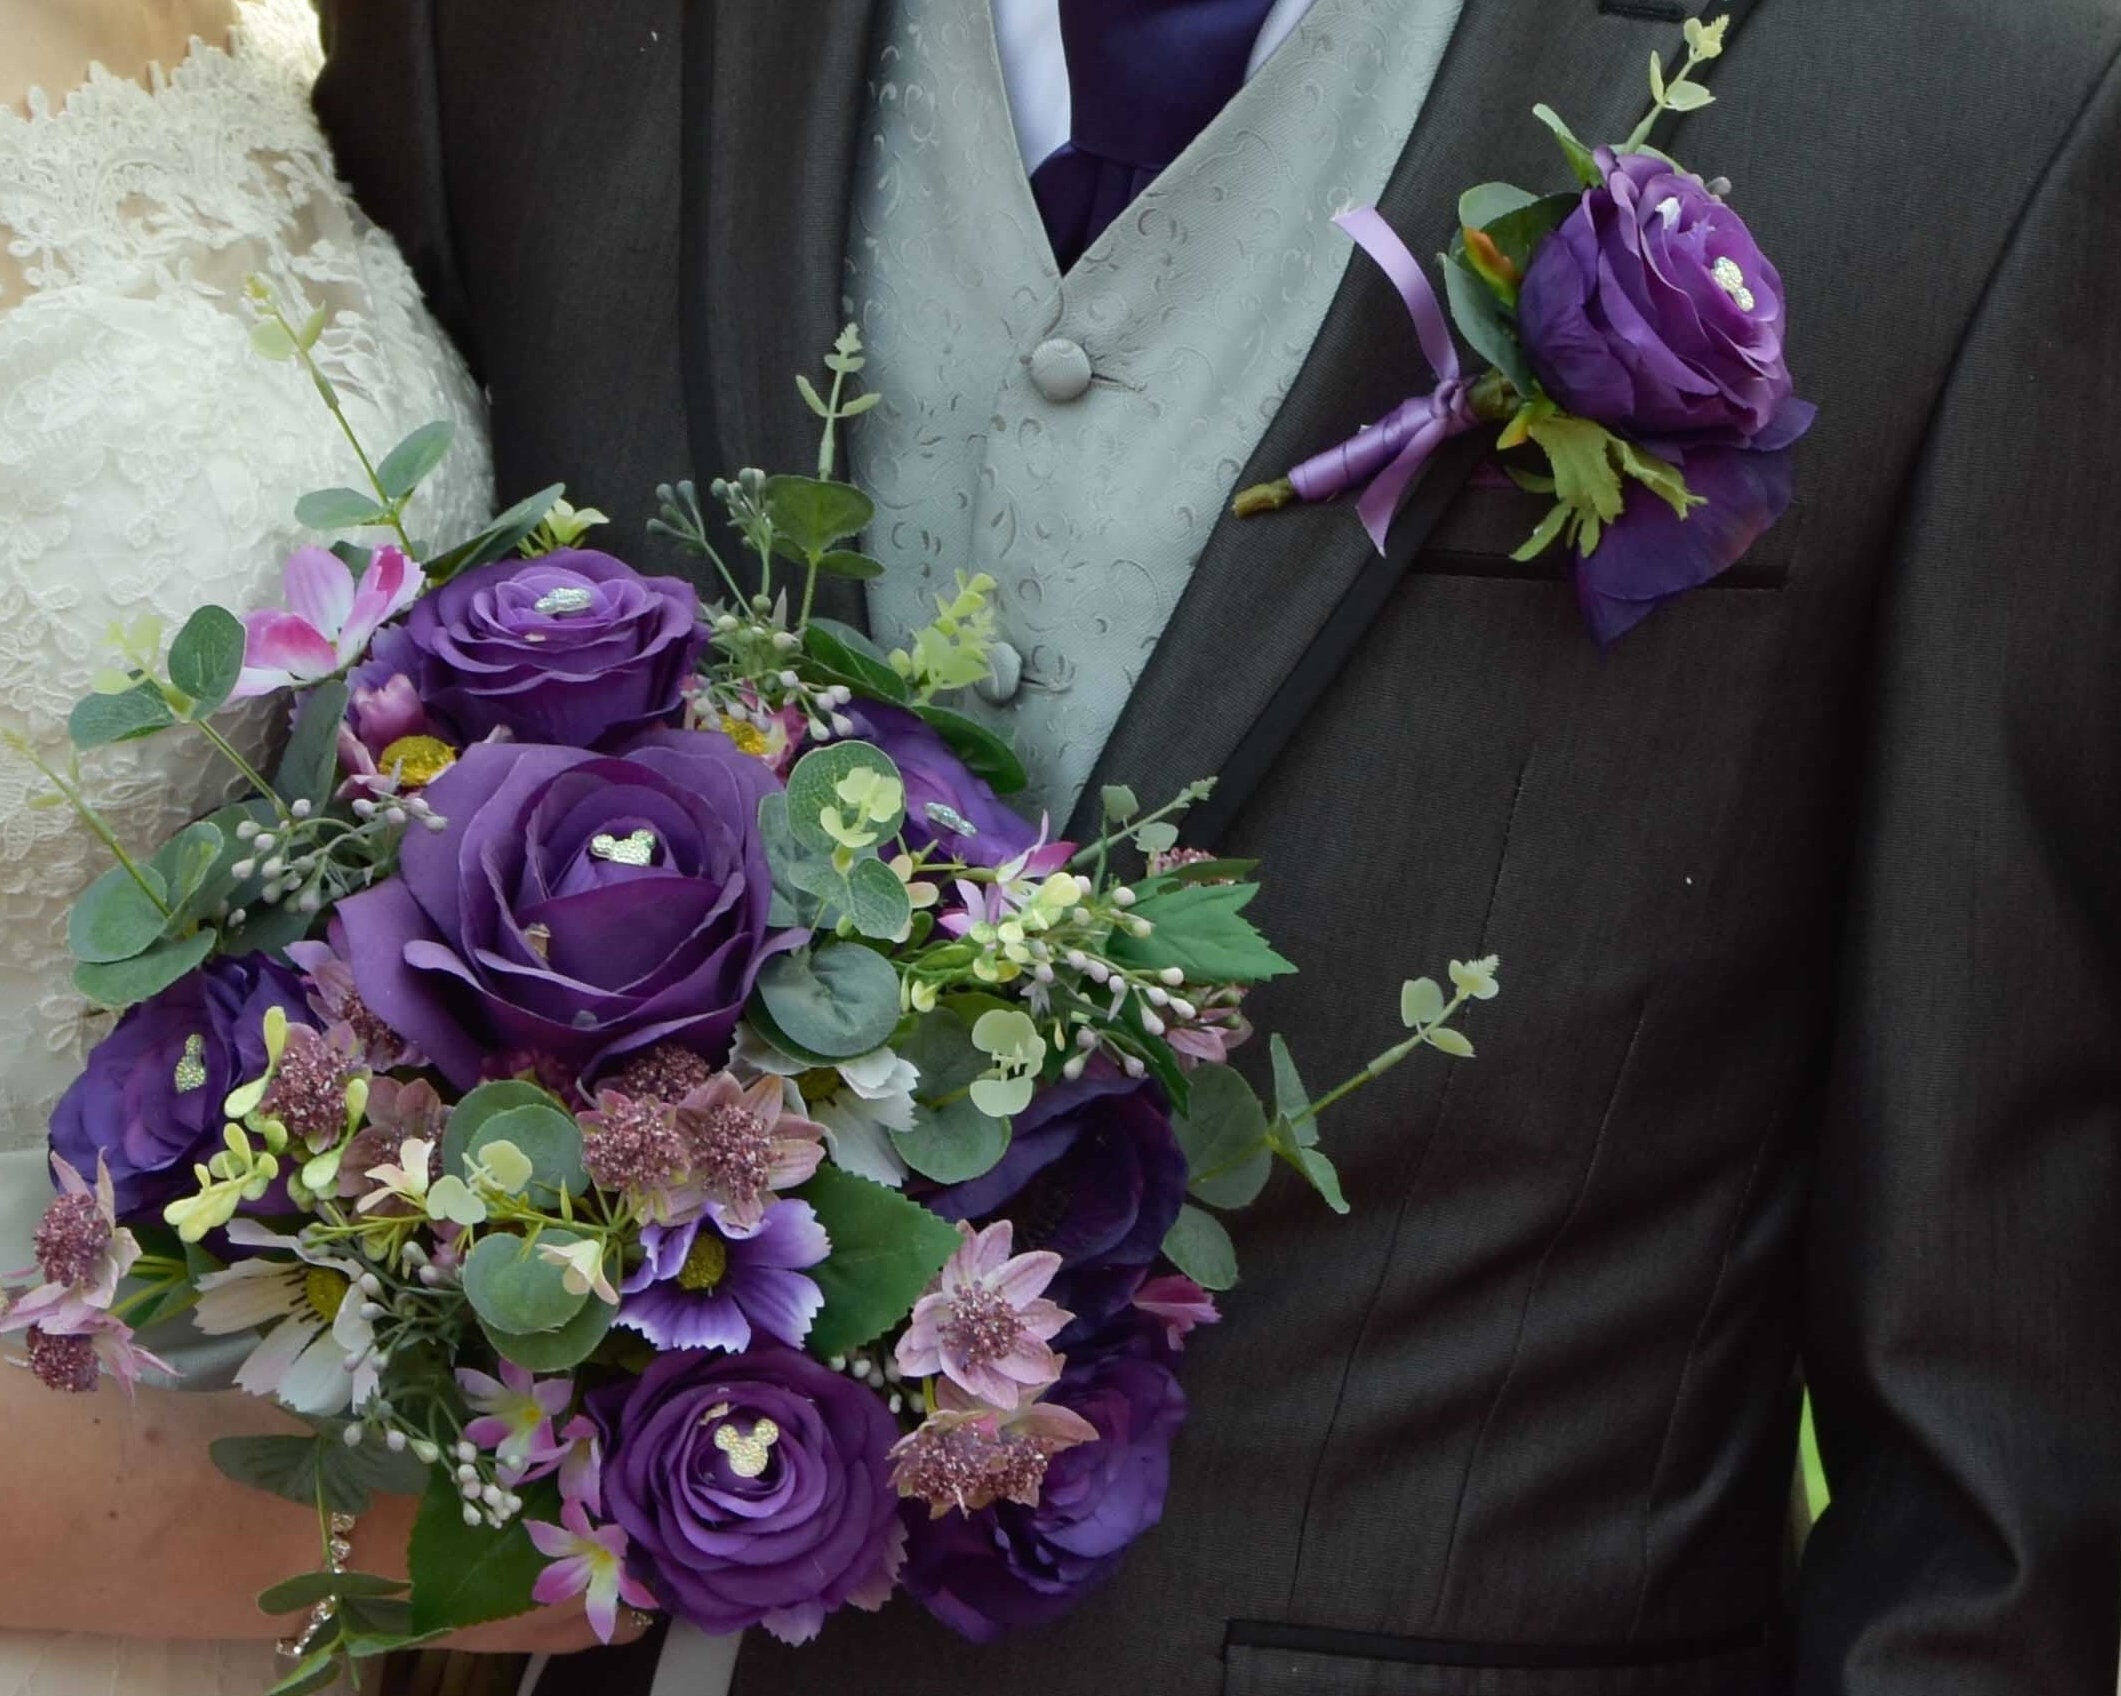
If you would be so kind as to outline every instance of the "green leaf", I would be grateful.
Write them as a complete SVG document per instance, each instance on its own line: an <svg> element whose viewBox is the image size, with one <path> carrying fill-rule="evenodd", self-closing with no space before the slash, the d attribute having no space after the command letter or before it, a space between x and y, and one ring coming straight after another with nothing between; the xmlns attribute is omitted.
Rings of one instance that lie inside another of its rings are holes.
<svg viewBox="0 0 2121 1696"><path fill-rule="evenodd" d="M840 418L844 420L861 416L881 403L883 396L882 391L871 391L845 403L840 409Z"/></svg>
<svg viewBox="0 0 2121 1696"><path fill-rule="evenodd" d="M940 1106L917 1103L912 1130L890 1133L891 1141L908 1166L925 1177L942 1184L960 1184L984 1175L1000 1162L1011 1142L1011 1121L984 1113L969 1097L960 1096Z"/></svg>
<svg viewBox="0 0 2121 1696"><path fill-rule="evenodd" d="M264 1696L310 1696L330 1689L340 1681L341 1670L335 1642L327 1644L303 1660L288 1674L270 1687Z"/></svg>
<svg viewBox="0 0 2121 1696"><path fill-rule="evenodd" d="M121 1010L153 996L193 971L212 953L217 939L211 930L200 930L185 938L163 941L127 959L103 963L78 963L73 974L77 990L102 1006Z"/></svg>
<svg viewBox="0 0 2121 1696"><path fill-rule="evenodd" d="M223 932L222 953L232 956L257 953L280 954L291 943L302 940L318 922L322 915L300 912L291 902L276 906L249 909L244 925Z"/></svg>
<svg viewBox="0 0 2121 1696"><path fill-rule="evenodd" d="M1310 1098L1286 1043L1278 1032L1272 1034L1269 1042L1277 1115L1287 1126L1297 1146L1310 1146L1316 1143L1318 1134L1316 1117L1311 1108Z"/></svg>
<svg viewBox="0 0 2121 1696"><path fill-rule="evenodd" d="M1459 1058L1473 1058L1475 1051L1472 1042L1455 1028L1444 1027L1429 1032L1426 1037L1428 1045L1447 1055Z"/></svg>
<svg viewBox="0 0 2121 1696"><path fill-rule="evenodd" d="M814 617L803 631L804 649L810 657L833 674L833 680L846 683L862 694L898 704L906 701L908 687L868 637L856 629L831 619Z"/></svg>
<svg viewBox="0 0 2121 1696"><path fill-rule="evenodd" d="M524 1489L525 1510L500 1530L464 1524L462 1500L449 1476L437 1471L422 1500L409 1544L409 1568L412 1578L412 1626L418 1632L463 1628L527 1612L534 1604L531 1591L547 1562L531 1542L524 1521L557 1519L557 1492L549 1482Z"/></svg>
<svg viewBox="0 0 2121 1696"><path fill-rule="evenodd" d="M1514 210L1483 228L1484 232L1521 275L1528 271L1538 247L1578 206L1580 197L1572 193L1542 197Z"/></svg>
<svg viewBox="0 0 2121 1696"><path fill-rule="evenodd" d="M1666 101L1667 92L1661 53L1653 50L1650 57L1649 78L1653 97L1660 105Z"/></svg>
<svg viewBox="0 0 2121 1696"><path fill-rule="evenodd" d="M1493 223L1507 215L1536 202L1539 197L1513 185L1497 181L1473 186L1462 193L1458 205L1459 221L1462 228L1485 230Z"/></svg>
<svg viewBox="0 0 2121 1696"><path fill-rule="evenodd" d="M525 1238L499 1233L480 1238L464 1261L462 1281L465 1296L481 1319L511 1333L552 1332L575 1318L585 1303L595 1298L588 1293L576 1294L565 1288L563 1269L544 1258ZM547 1229L539 1238L540 1245L567 1246L580 1240L574 1233Z"/></svg>
<svg viewBox="0 0 2121 1696"><path fill-rule="evenodd" d="M989 1069L990 1059L972 1040L970 1019L951 1006L940 1006L921 1016L894 1044L895 1053L915 1067L920 1075L914 1091L918 1100L933 1103L960 1092Z"/></svg>
<svg viewBox="0 0 2121 1696"><path fill-rule="evenodd" d="M144 952L161 937L168 915L169 893L162 877L151 865L139 867L139 881L121 865L105 872L77 899L68 916L68 943L77 961L91 964L126 961Z"/></svg>
<svg viewBox="0 0 2121 1696"><path fill-rule="evenodd" d="M1136 846L1146 854L1167 852L1178 844L1179 828L1167 821L1152 821L1141 826L1133 833Z"/></svg>
<svg viewBox="0 0 2121 1696"><path fill-rule="evenodd" d="M768 478L762 500L776 530L809 557L824 554L838 542L859 535L874 518L874 507L868 496L847 483L786 475Z"/></svg>
<svg viewBox="0 0 2121 1696"><path fill-rule="evenodd" d="M1259 892L1255 884L1181 884L1139 901L1133 911L1154 927L1146 938L1116 933L1107 948L1112 962L1155 972L1175 965L1194 984L1254 982L1296 971L1296 967L1273 950L1241 912Z"/></svg>
<svg viewBox="0 0 2121 1696"><path fill-rule="evenodd" d="M1446 255L1442 260L1447 294L1456 328L1479 356L1502 371L1520 393L1532 393L1535 382L1504 307L1491 290L1466 263Z"/></svg>
<svg viewBox="0 0 2121 1696"><path fill-rule="evenodd" d="M1668 504L1680 518L1685 518L1692 507L1704 504L1704 498L1691 492L1681 468L1615 436L1612 450L1623 474L1640 482Z"/></svg>
<svg viewBox="0 0 2121 1696"><path fill-rule="evenodd" d="M313 807L321 807L336 785L338 777L337 740L350 695L346 682L332 678L316 685L303 696L278 767L273 774L274 789L287 805L306 800Z"/></svg>
<svg viewBox="0 0 2121 1696"><path fill-rule="evenodd" d="M92 694L77 702L69 715L69 734L76 747L85 750L147 736L178 722L154 683L144 680L119 694Z"/></svg>
<svg viewBox="0 0 2121 1696"><path fill-rule="evenodd" d="M450 420L437 420L418 427L392 448L377 468L376 479L386 494L397 501L408 497L445 457L453 441L456 426Z"/></svg>
<svg viewBox="0 0 2121 1696"><path fill-rule="evenodd" d="M189 824L157 849L148 867L161 879L171 914L164 931L174 936L199 920L220 896L228 881L222 868L233 860L230 841L217 823L210 819Z"/></svg>
<svg viewBox="0 0 2121 1696"><path fill-rule="evenodd" d="M854 580L872 580L884 576L885 568L882 563L869 556L854 550L836 549L822 554L816 562L818 570L825 575Z"/></svg>
<svg viewBox="0 0 2121 1696"><path fill-rule="evenodd" d="M1581 142L1562 118L1550 107L1542 103L1533 107L1533 114L1554 134L1577 177L1586 186L1597 186L1603 179L1592 150Z"/></svg>
<svg viewBox="0 0 2121 1696"><path fill-rule="evenodd" d="M210 1443L210 1456L217 1469L236 1482L290 1500L314 1511L320 1499L327 1511L358 1515L367 1511L375 1491L389 1491L406 1480L410 1456L394 1455L374 1440L349 1449L333 1429L313 1435L284 1435L223 1438Z"/></svg>
<svg viewBox="0 0 2121 1696"><path fill-rule="evenodd" d="M1225 883L1241 881L1257 869L1258 861L1248 859L1225 858L1198 862L1173 868L1152 881L1157 889L1197 883ZM1139 892L1145 885L1137 883L1136 887Z"/></svg>
<svg viewBox="0 0 2121 1696"><path fill-rule="evenodd" d="M1124 824L1140 812L1140 803L1134 791L1126 785L1106 785L1101 792L1101 802L1105 819L1114 824Z"/></svg>
<svg viewBox="0 0 2121 1696"><path fill-rule="evenodd" d="M957 1228L895 1191L827 1165L793 1194L812 1205L832 1244L827 1260L806 1273L818 1284L826 1302L804 1343L810 1353L824 1359L874 1340L903 1318L961 1241Z"/></svg>
<svg viewBox="0 0 2121 1696"><path fill-rule="evenodd" d="M301 349L308 350L315 346L329 321L331 314L329 307L319 306L311 314L297 333L296 342Z"/></svg>
<svg viewBox="0 0 2121 1696"><path fill-rule="evenodd" d="M561 1111L557 1099L538 1085L521 1079L503 1079L477 1085L452 1111L442 1140L443 1171L461 1174L466 1170L464 1162L474 1136L488 1120L513 1110L530 1107Z"/></svg>
<svg viewBox="0 0 2121 1696"><path fill-rule="evenodd" d="M1540 556L1559 538L1571 515L1570 506L1557 502L1545 515L1527 540L1509 555L1512 560L1521 563L1528 562Z"/></svg>
<svg viewBox="0 0 2121 1696"><path fill-rule="evenodd" d="M1351 1211L1342 1190L1337 1171L1330 1159L1314 1146L1301 1146L1294 1151L1291 1161L1336 1214L1345 1215Z"/></svg>
<svg viewBox="0 0 2121 1696"><path fill-rule="evenodd" d="M1408 1030L1431 1024L1442 1015L1447 1001L1440 986L1435 980L1423 977L1404 983L1399 1007L1403 1024Z"/></svg>
<svg viewBox="0 0 2121 1696"><path fill-rule="evenodd" d="M1162 1253L1182 1272L1206 1290L1219 1291L1233 1287L1239 1279L1234 1245L1221 1222L1198 1206L1185 1204L1162 1244Z"/></svg>
<svg viewBox="0 0 2121 1696"><path fill-rule="evenodd" d="M430 586L439 586L465 571L498 560L512 551L540 525L566 490L565 484L553 484L525 498L506 510L476 535L423 564Z"/></svg>
<svg viewBox="0 0 2121 1696"><path fill-rule="evenodd" d="M253 351L261 357L275 361L285 361L294 358L297 350L295 339L278 319L264 319L252 326L250 341Z"/></svg>
<svg viewBox="0 0 2121 1696"><path fill-rule="evenodd" d="M950 709L924 703L913 708L917 715L939 733L946 743L974 774L984 779L1001 796L1020 792L1028 783L1028 773L1009 742L974 719Z"/></svg>
<svg viewBox="0 0 2121 1696"><path fill-rule="evenodd" d="M1673 111L1683 113L1694 111L1714 103L1715 97L1706 86L1689 82L1679 82L1672 85L1666 93L1666 106Z"/></svg>
<svg viewBox="0 0 2121 1696"><path fill-rule="evenodd" d="M582 1134L576 1120L549 1100L521 1104L484 1115L463 1138L463 1171L491 1141L506 1141L515 1145L532 1164L532 1204L546 1207L557 1207L559 1192L580 1196L588 1187L588 1177L583 1162ZM509 1326L512 1330L543 1329L535 1326Z"/></svg>
<svg viewBox="0 0 2121 1696"><path fill-rule="evenodd" d="M812 850L829 853L840 845L819 822L827 808L846 814L849 808L837 792L837 785L859 771L883 772L904 785L896 764L881 749L862 741L839 741L811 751L798 760L789 775L786 786L789 826L798 843ZM902 795L900 809L890 817L865 824L883 844L896 835L904 816Z"/></svg>
<svg viewBox="0 0 2121 1696"><path fill-rule="evenodd" d="M1193 1072L1188 1110L1173 1117L1174 1130L1187 1161L1191 1194L1211 1206L1228 1209L1246 1207L1256 1200L1272 1170L1272 1155L1267 1140L1266 1115L1250 1086L1241 1075L1226 1065L1207 1065Z"/></svg>
<svg viewBox="0 0 2121 1696"><path fill-rule="evenodd" d="M829 943L815 950L778 955L768 962L757 978L757 998L780 1030L810 1053L833 1061L865 1056L889 1041L899 1019L899 981L894 967L874 951L855 943Z"/></svg>
<svg viewBox="0 0 2121 1696"><path fill-rule="evenodd" d="M1555 483L1553 478L1532 473L1515 466L1506 466L1506 472L1517 486L1529 493L1551 495L1555 492Z"/></svg>
<svg viewBox="0 0 2121 1696"><path fill-rule="evenodd" d="M235 687L243 666L246 638L244 625L228 610L210 605L201 607L190 616L172 644L168 661L170 683L193 700L192 718L206 718L221 707Z"/></svg>
<svg viewBox="0 0 2121 1696"><path fill-rule="evenodd" d="M296 502L295 513L298 522L312 529L326 531L361 528L389 522L391 514L370 495L343 486L306 493Z"/></svg>
<svg viewBox="0 0 2121 1696"><path fill-rule="evenodd" d="M846 876L845 898L840 902L861 936L892 942L905 935L913 913L907 886L890 867L877 858L859 859Z"/></svg>
<svg viewBox="0 0 2121 1696"><path fill-rule="evenodd" d="M798 374L795 380L800 394L811 411L819 418L831 417L831 409L806 375Z"/></svg>
<svg viewBox="0 0 2121 1696"><path fill-rule="evenodd" d="M1620 476L1610 451L1615 438L1600 424L1558 412L1529 424L1529 435L1546 453L1555 476L1557 499L1579 514L1595 515L1603 524L1619 518L1624 502Z"/></svg>
<svg viewBox="0 0 2121 1696"><path fill-rule="evenodd" d="M617 1309L597 1297L586 1301L576 1316L554 1330L534 1333L509 1333L481 1320L481 1330L498 1353L522 1367L537 1373L565 1371L587 1359L603 1341L617 1315Z"/></svg>
<svg viewBox="0 0 2121 1696"><path fill-rule="evenodd" d="M400 1595L408 1589L408 1582L368 1573L319 1570L282 1581L261 1592L257 1598L257 1606L264 1614L276 1616L308 1608L329 1597L354 1596L386 1597Z"/></svg>

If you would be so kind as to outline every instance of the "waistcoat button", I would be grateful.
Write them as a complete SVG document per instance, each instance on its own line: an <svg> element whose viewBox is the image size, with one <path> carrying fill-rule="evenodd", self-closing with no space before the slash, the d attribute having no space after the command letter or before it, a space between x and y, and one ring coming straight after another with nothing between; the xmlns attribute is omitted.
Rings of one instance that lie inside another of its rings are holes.
<svg viewBox="0 0 2121 1696"><path fill-rule="evenodd" d="M1068 338L1054 338L1041 343L1030 356L1030 374L1034 386L1049 402L1066 403L1079 399L1090 387L1093 373L1090 357L1080 343Z"/></svg>

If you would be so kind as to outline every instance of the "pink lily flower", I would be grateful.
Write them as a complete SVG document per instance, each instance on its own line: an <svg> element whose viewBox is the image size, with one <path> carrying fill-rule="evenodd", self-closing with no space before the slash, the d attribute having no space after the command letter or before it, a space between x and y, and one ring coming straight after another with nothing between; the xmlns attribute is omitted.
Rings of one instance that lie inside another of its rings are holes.
<svg viewBox="0 0 2121 1696"><path fill-rule="evenodd" d="M566 1446L558 1465L558 1483L564 1503L580 1503L590 1514L601 1514L601 1446L598 1428L586 1415L577 1415L559 1430L559 1439Z"/></svg>
<svg viewBox="0 0 2121 1696"><path fill-rule="evenodd" d="M537 1550L553 1562L538 1576L532 1592L534 1601L550 1607L578 1595L586 1597L585 1612L600 1641L609 1643L615 1630L618 1604L622 1601L636 1608L653 1609L658 1605L653 1593L626 1572L624 1563L629 1541L626 1531L616 1523L593 1528L582 1502L576 1500L565 1503L559 1525L541 1521L524 1521L525 1529Z"/></svg>
<svg viewBox="0 0 2121 1696"><path fill-rule="evenodd" d="M1212 1298L1193 1280L1177 1273L1149 1279L1136 1291L1132 1306L1163 1323L1168 1346L1175 1350L1182 1349L1187 1336L1196 1327L1219 1322L1221 1316Z"/></svg>
<svg viewBox="0 0 2121 1696"><path fill-rule="evenodd" d="M285 565L286 610L255 611L245 619L247 638L244 666L232 698L244 699L331 676L360 659L380 626L413 604L424 587L424 572L398 549L384 546L375 552L357 584L346 564L325 548L311 546L295 551Z"/></svg>
<svg viewBox="0 0 2121 1696"><path fill-rule="evenodd" d="M492 1449L502 1469L518 1480L559 1461L566 1447L555 1437L552 1420L566 1411L575 1387L568 1376L536 1380L529 1370L503 1359L498 1380L476 1369L460 1368L455 1375L471 1409L480 1415L464 1427L465 1440L483 1449Z"/></svg>

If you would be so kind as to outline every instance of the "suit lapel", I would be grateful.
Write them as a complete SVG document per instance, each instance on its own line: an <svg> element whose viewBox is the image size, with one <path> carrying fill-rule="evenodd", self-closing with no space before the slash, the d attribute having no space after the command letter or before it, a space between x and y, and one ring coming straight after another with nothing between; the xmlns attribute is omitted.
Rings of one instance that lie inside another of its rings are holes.
<svg viewBox="0 0 2121 1696"><path fill-rule="evenodd" d="M685 0L681 263L684 378L693 464L702 483L750 464L773 470L807 470L816 455L815 422L796 396L794 376L815 371L844 322L840 305L852 190L879 0L778 0L768 9L751 0ZM860 584L830 578L820 585L819 610L858 624L863 620Z"/></svg>
<svg viewBox="0 0 2121 1696"><path fill-rule="evenodd" d="M1100 786L1127 782L1153 803L1202 773L1218 773L1217 793L1191 816L1188 839L1209 843L1231 821L1388 599L1435 524L1487 451L1488 432L1453 441L1437 456L1392 532L1389 556L1377 556L1348 503L1293 508L1269 517L1220 522L1070 821L1072 836L1094 831ZM1434 255L1450 241L1459 193L1480 181L1509 180L1535 189L1566 186L1567 165L1530 108L1545 100L1593 143L1626 134L1647 104L1646 57L1654 47L1672 57L1672 22L1605 13L1588 0L1468 0L1417 127L1378 205L1419 255ZM1427 379L1402 304L1376 269L1357 256L1291 392L1236 486L1266 481L1385 413Z"/></svg>

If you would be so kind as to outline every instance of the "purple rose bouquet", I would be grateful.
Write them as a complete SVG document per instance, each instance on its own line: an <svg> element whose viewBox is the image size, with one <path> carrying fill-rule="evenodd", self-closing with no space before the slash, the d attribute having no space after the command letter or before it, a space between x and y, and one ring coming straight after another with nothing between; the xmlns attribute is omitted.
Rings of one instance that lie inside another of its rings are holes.
<svg viewBox="0 0 2121 1696"><path fill-rule="evenodd" d="M309 496L306 522L391 537L301 550L281 610L196 613L167 650L135 641L122 688L81 702L72 729L82 749L147 735L201 735L233 762L244 797L99 879L72 915L80 988L122 1013L51 1122L56 1194L37 1238L37 1268L0 1291L0 1331L55 1390L168 1370L147 1328L179 1323L242 1342L238 1384L303 1416L313 1433L217 1443L230 1475L316 1506L330 1525L380 1489L422 1493L405 1585L326 1562L261 1596L268 1613L301 1613L286 1692L325 1688L355 1660L437 1632L579 1597L607 1637L622 1604L802 1641L840 1607L878 1608L899 1590L972 1639L1057 1617L1107 1576L1164 1511L1183 1345L1238 1274L1224 1215L1256 1199L1279 1162L1346 1211L1317 1123L1325 1107L1419 1049L1470 1057L1454 1017L1498 991L1492 959L1405 986L1402 1039L1350 1082L1313 1100L1277 1038L1270 1104L1229 1064L1252 986L1293 969L1247 920L1251 867L1176 848L1178 821L1203 784L1152 810L1113 788L1097 841L1057 842L1005 800L1024 780L1009 746L943 700L987 672L992 580L971 575L902 651L808 614L819 574L875 575L855 546L873 509L849 484L748 471L712 488L749 560L748 586L723 562L691 486L667 490L663 526L726 580L721 602L577 545L598 517L543 491L459 546L421 554L403 528L405 501L448 444L433 428L373 461L373 490ZM1758 453L1787 389L1742 363L1711 363L1720 398L1585 355L1567 371L1719 455ZM291 707L286 748L270 777L251 769L212 721L229 699L282 691ZM831 356L824 465L862 363L852 330ZM261 351L301 361L313 334L262 300ZM1592 293L1555 288L1556 311L1604 322Z"/></svg>
<svg viewBox="0 0 2121 1696"><path fill-rule="evenodd" d="M1529 561L1561 541L1574 551L1577 595L1594 636L1609 644L1663 603L1734 566L1791 503L1790 447L1810 428L1816 409L1796 397L1785 355L1786 305L1781 277L1726 200L1729 184L1701 180L1647 143L1660 116L1713 103L1692 74L1721 54L1729 19L1687 22L1688 60L1671 76L1653 54L1650 112L1620 146L1587 148L1549 108L1537 107L1577 174L1581 191L1541 196L1506 183L1480 184L1460 197L1458 233L1442 262L1451 315L1464 339L1493 367L1477 381L1464 379L1442 310L1416 260L1373 210L1346 214L1338 221L1387 271L1400 290L1441 386L1274 483L1240 494L1239 513L1267 512L1292 500L1327 500L1365 483L1360 512L1378 548L1431 454L1448 438L1488 423L1500 425L1499 447L1545 457L1545 469L1506 466L1518 484L1555 502L1516 558Z"/></svg>

